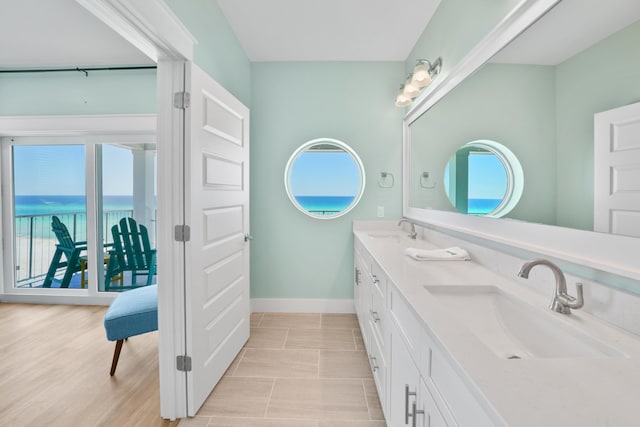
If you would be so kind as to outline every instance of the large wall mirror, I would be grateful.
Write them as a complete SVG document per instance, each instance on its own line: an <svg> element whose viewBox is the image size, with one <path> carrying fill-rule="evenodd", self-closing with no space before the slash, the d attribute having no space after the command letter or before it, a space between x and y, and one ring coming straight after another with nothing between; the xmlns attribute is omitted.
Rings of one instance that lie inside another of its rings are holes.
<svg viewBox="0 0 640 427"><path fill-rule="evenodd" d="M417 108L407 116L405 134L406 165L405 188L405 212L457 212L447 193L448 161L467 143L479 140L498 141L512 151L523 167L524 184L520 200L503 218L576 230L594 231L594 123L594 114L640 102L640 3L636 0L612 0L606 3L594 0L563 0L551 10L440 99L421 109ZM631 277L640 277L638 267L629 267ZM634 230L617 234L640 237ZM639 184L632 189L639 200Z"/></svg>

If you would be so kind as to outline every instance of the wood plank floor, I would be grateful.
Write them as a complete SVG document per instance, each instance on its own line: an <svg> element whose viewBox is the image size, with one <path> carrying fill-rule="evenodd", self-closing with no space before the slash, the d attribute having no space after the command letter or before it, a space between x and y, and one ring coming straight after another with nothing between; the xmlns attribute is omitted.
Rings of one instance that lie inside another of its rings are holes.
<svg viewBox="0 0 640 427"><path fill-rule="evenodd" d="M135 426L148 427L177 425L178 421L169 422L160 418L157 346L157 332L130 338L124 345L115 377L108 376L115 343L106 340L103 322L107 307L11 304L0 303L0 426L37 426L41 427L66 426Z"/></svg>
<svg viewBox="0 0 640 427"><path fill-rule="evenodd" d="M310 314L252 313L251 318L251 337L234 362L200 409L196 417L181 420L179 427L386 427L357 319L354 314Z"/></svg>

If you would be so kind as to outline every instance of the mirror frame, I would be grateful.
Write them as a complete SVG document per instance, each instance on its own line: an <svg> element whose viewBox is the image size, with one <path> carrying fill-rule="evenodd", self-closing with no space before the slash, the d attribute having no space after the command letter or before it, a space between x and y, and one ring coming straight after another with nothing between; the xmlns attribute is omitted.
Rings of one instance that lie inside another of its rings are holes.
<svg viewBox="0 0 640 427"><path fill-rule="evenodd" d="M460 213L409 207L409 176L411 139L409 126L492 57L562 0L524 0L508 15L457 64L446 77L432 85L432 90L423 92L403 120L403 216L413 220L427 227L476 242L481 242L493 248L524 258L539 256L551 258L560 263L567 272L640 295L640 264L636 258L640 250L640 238L602 233L517 221L507 221L496 218L469 216Z"/></svg>

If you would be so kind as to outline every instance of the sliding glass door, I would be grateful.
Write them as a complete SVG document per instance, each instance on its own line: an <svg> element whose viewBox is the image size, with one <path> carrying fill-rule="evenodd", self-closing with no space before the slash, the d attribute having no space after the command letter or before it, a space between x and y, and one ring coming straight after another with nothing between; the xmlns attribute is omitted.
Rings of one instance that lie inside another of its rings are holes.
<svg viewBox="0 0 640 427"><path fill-rule="evenodd" d="M146 137L141 142L139 137L123 138L119 137L81 138L40 137L10 138L11 148L3 150L3 166L10 170L11 191L4 194L4 216L9 215L11 222L4 227L5 235L11 236L10 256L4 259L4 268L11 272L14 289L57 289L65 294L67 289L87 289L90 295L103 290L117 291L148 283L146 279L132 276L132 271L116 271L109 283L117 286L105 286L105 276L109 262L127 261L125 253L115 256L112 228L123 219L131 218L136 224L146 227L149 245L155 251L156 183L156 146ZM151 283L156 283L152 273Z"/></svg>
<svg viewBox="0 0 640 427"><path fill-rule="evenodd" d="M85 145L15 145L12 149L13 171L13 201L14 223L13 242L15 288L39 288L43 287L64 288L78 288L82 287L80 273L86 262L87 250L86 205L86 190Z"/></svg>
<svg viewBox="0 0 640 427"><path fill-rule="evenodd" d="M136 258L145 256L144 247L147 242L151 250L155 250L156 186L156 155L155 144L124 144L101 144L99 150L101 203L98 205L100 225L104 250L104 281L99 284L99 290L115 291L129 289L147 284L145 259L140 263ZM113 244L121 230L121 223L125 219L128 228L133 224L137 225L137 230L125 230L133 232L131 248L126 244L127 236L119 237L120 243ZM142 227L146 228L146 242L141 236L138 240L136 233ZM130 266L133 262L140 264L140 270ZM151 277L150 282L155 284L155 277ZM140 243L140 251L136 246L136 242ZM111 271L108 267L111 262ZM114 239L114 226L116 237ZM122 267L123 262L126 266Z"/></svg>

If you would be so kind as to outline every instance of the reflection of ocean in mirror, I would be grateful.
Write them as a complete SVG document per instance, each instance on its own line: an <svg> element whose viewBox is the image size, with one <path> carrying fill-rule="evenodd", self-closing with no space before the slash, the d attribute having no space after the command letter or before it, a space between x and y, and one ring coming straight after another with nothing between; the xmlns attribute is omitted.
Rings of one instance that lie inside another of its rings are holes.
<svg viewBox="0 0 640 427"><path fill-rule="evenodd" d="M502 199L483 199L468 198L468 214L475 215L483 215L493 211L500 203Z"/></svg>
<svg viewBox="0 0 640 427"><path fill-rule="evenodd" d="M356 196L295 196L297 201L305 210L322 215L331 215L340 212L349 207Z"/></svg>

